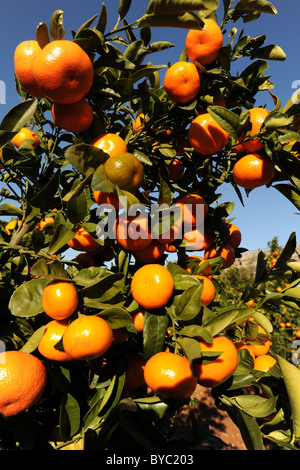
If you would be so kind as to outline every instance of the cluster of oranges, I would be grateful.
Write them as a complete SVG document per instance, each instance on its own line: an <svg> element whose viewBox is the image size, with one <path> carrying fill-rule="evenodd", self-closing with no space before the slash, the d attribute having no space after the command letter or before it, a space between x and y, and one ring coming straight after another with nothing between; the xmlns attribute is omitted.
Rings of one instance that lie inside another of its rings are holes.
<svg viewBox="0 0 300 470"><path fill-rule="evenodd" d="M16 48L14 56L15 73L18 80L23 88L31 95L38 98L47 97L53 101L52 112L54 121L63 129L74 132L81 132L89 128L93 120L93 109L85 98L92 85L94 77L94 70L92 61L83 49L73 41L63 40L51 41L42 48L36 40L22 41Z"/></svg>
<svg viewBox="0 0 300 470"><path fill-rule="evenodd" d="M197 217L200 213L204 223L209 215L209 205L199 193L179 196L176 202L182 216L168 228L167 235L163 231L153 238L148 217L117 217L114 228L118 244L133 255L139 266L130 280L130 292L138 308L132 315L132 322L138 333L144 332L145 311L153 312L166 307L172 302L175 286L172 274L161 262L165 251L181 238L196 251L204 251L203 257L188 257L185 261L186 272L202 283L201 304L206 307L214 301L216 294L210 261L218 257L223 258L223 267L228 268L234 263L237 249L241 242L241 232L235 224L227 224L228 234L222 244L216 244L213 233L199 230ZM94 71L93 64L87 53L73 41L60 40L50 42L41 48L37 41L25 41L17 46L14 58L16 76L25 91L38 98L46 97L52 101L52 116L55 123L67 132L80 133L90 128L94 118L93 109L86 98L93 84ZM124 393L130 393L134 387L145 383L153 392L174 400L184 400L190 397L198 384L209 387L215 387L230 378L237 368L239 360L238 349L247 348L254 359L254 369L266 371L266 364L271 365L273 358L269 354L270 340L237 344L220 333L210 343L198 338L202 357L191 364L187 357L166 348L145 360L142 354L128 357ZM79 314L80 299L76 288L71 281L52 280L43 290L42 303L45 314L50 318L38 346L40 356L53 361L87 361L103 356L117 340L117 335L108 322L99 315L93 314L87 315ZM164 88L170 99L177 105L186 105L198 96L202 85L201 68L215 60L223 43L222 31L214 21L205 18L203 29L188 31L185 46L190 62L179 61L169 68L164 78ZM269 183L275 174L273 162L263 154L264 146L257 136L269 111L257 107L249 111L252 131L240 137L240 145L247 154L238 159L233 169L233 180L240 186L250 189ZM119 135L108 132L97 136L91 141L91 145L103 151L107 156L103 166L110 182L122 191L135 194L144 182L144 167L140 160L128 150L125 140ZM189 145L200 155L205 156L220 152L229 143L230 134L205 110L200 110L199 114L190 124L187 137ZM32 354L18 362L16 352L11 364L22 364L25 371L32 370L31 382L22 379L23 389L19 391L24 398L11 408L6 396L0 396L0 412L7 416L18 413L40 400L48 377L42 362ZM95 265L94 255L99 253L109 259L113 252L104 255L110 244L101 245L81 226L75 226L73 239L68 242L69 247L79 252L77 261L88 266ZM93 195L97 205L110 204L118 211L122 204L117 192L94 191ZM12 140L17 148L27 139L34 147L41 141L32 130L24 128ZM175 158L169 169L170 180L177 181L183 175L184 166L180 158ZM133 128L133 134L138 133L148 117L140 115ZM38 227L42 230L54 223L54 215L40 221ZM29 399L24 400L34 378L41 386L32 390ZM19 370L12 379L13 388L20 379ZM265 331L258 325L258 332L264 336ZM186 231L181 234L183 225Z"/></svg>

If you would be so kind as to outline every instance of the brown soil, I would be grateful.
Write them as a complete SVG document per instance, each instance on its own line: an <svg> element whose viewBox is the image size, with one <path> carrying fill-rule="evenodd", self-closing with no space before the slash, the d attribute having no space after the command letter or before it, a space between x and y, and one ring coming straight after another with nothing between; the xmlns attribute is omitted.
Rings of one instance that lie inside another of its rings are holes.
<svg viewBox="0 0 300 470"><path fill-rule="evenodd" d="M210 450L247 450L238 427L233 422L225 412L217 408L214 399L211 394L211 389L198 385L192 397L197 399L199 403L191 407L186 406L181 410L174 423L174 434L173 438L177 439L182 438L194 444L193 439L194 434L191 421L194 418L196 422L200 423L203 428L201 435L200 448Z"/></svg>

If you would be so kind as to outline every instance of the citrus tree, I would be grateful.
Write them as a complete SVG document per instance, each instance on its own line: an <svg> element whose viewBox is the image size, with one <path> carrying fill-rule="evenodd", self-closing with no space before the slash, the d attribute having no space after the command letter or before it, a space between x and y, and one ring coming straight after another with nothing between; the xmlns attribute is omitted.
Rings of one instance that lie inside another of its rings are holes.
<svg viewBox="0 0 300 470"><path fill-rule="evenodd" d="M193 443L172 439L172 420L184 404L197 404L195 392L197 384L210 388L218 406L222 408L238 426L248 449L263 449L266 441L291 449L298 449L300 434L299 372L298 364L272 350L273 310L284 305L299 312L300 286L295 231L291 235L274 264L259 250L255 275L236 296L227 296L219 276L243 255L240 231L231 218L233 202L224 202L217 188L224 183L232 185L241 200L257 187L270 184L300 209L298 111L296 95L285 105L271 92L273 85L266 73L269 60L284 60L285 54L278 45L265 45L266 36L252 38L235 27L240 18L245 24L265 13L276 14L275 6L264 0L223 1L222 9L217 0L151 0L143 16L130 24L125 20L132 1L120 0L118 24L109 32L105 3L98 15L86 20L67 42L60 9L54 12L48 24L37 25L36 38L17 46L15 56L15 81L21 100L3 119L0 128L1 162L1 254L1 305L0 442L3 449L53 449L76 448L96 450L171 450L179 452L203 448L207 438L201 416L194 427ZM151 63L151 55L172 47L170 42L152 42L151 32L156 26L187 29L187 40L178 61L168 67ZM267 111L255 106L257 93L269 89L275 107ZM24 384L21 375L30 369L32 355L40 362ZM250 63L241 71L234 73L232 64L245 57ZM288 283L279 293L269 286L276 280ZM24 405L23 394L30 396ZM255 365L258 356L263 365Z"/></svg>

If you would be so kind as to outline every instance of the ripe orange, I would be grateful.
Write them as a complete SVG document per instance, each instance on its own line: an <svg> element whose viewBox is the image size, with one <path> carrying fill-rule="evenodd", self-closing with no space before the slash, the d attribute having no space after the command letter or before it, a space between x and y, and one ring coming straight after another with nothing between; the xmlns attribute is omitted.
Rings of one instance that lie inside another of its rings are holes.
<svg viewBox="0 0 300 470"><path fill-rule="evenodd" d="M91 106L87 100L81 99L82 100L72 103L65 104L57 103L53 103L51 111L54 122L60 127L65 130L69 132L75 133L79 133L84 131L88 129L91 125L93 121L93 110Z"/></svg>
<svg viewBox="0 0 300 470"><path fill-rule="evenodd" d="M112 133L105 133L95 138L90 144L102 150L106 153L111 157L112 157L120 153L128 152L127 151L127 146L125 142L119 135Z"/></svg>
<svg viewBox="0 0 300 470"><path fill-rule="evenodd" d="M194 194L189 194L184 196L183 196L176 202L176 206L179 205L181 209L182 215L182 219L185 227L195 227L203 222L207 218L208 212L208 206L205 200L200 195Z"/></svg>
<svg viewBox="0 0 300 470"><path fill-rule="evenodd" d="M46 314L50 317L56 320L62 320L67 318L72 315L75 311L77 307L78 303L78 295L76 289L73 284L67 281L59 281L54 280L47 284L43 291L42 298L42 302L43 308Z"/></svg>
<svg viewBox="0 0 300 470"><path fill-rule="evenodd" d="M249 306L253 306L255 302L255 299L251 299L245 303Z"/></svg>
<svg viewBox="0 0 300 470"><path fill-rule="evenodd" d="M194 268L193 273L195 269L201 268L201 265L206 261L203 257L199 256L190 256L185 259L185 265L188 266L189 262L193 262ZM204 269L201 270L200 274L205 276L206 275L210 275L212 270L212 269L211 265L207 265ZM192 273L192 270L189 266L188 268L187 266L187 271Z"/></svg>
<svg viewBox="0 0 300 470"><path fill-rule="evenodd" d="M201 83L200 74L196 66L192 63L184 61L175 62L171 67L168 68L164 78L164 87L167 94L172 101L177 104L186 104L196 98L200 90Z"/></svg>
<svg viewBox="0 0 300 470"><path fill-rule="evenodd" d="M45 357L51 360L60 361L68 361L72 359L68 354L63 351L56 349L55 346L61 339L68 325L68 320L52 320L45 326L45 330L44 334L39 343L38 348L39 352Z"/></svg>
<svg viewBox="0 0 300 470"><path fill-rule="evenodd" d="M126 369L125 380L123 390L124 394L128 394L134 391L145 383L144 372L146 361L142 353L138 353L128 357L126 361Z"/></svg>
<svg viewBox="0 0 300 470"><path fill-rule="evenodd" d="M194 274L193 277L198 279L203 282L202 292L201 297L201 301L202 305L206 306L210 304L214 299L216 293L214 285L211 280L207 277L203 275L200 275Z"/></svg>
<svg viewBox="0 0 300 470"><path fill-rule="evenodd" d="M231 342L226 336L214 336L212 343L207 343L203 341L199 341L202 352L220 352L221 354L215 359L207 363L196 363L195 365L198 377L198 384L208 387L215 387L227 380L233 374L237 367L239 359L237 350L233 342Z"/></svg>
<svg viewBox="0 0 300 470"><path fill-rule="evenodd" d="M272 368L276 363L277 362L275 358L267 354L263 355L261 355L255 358L254 365L254 370L258 370L261 371L266 372Z"/></svg>
<svg viewBox="0 0 300 470"><path fill-rule="evenodd" d="M95 260L91 254L89 253L81 252L75 257L75 261L85 266L90 267L95 266Z"/></svg>
<svg viewBox="0 0 300 470"><path fill-rule="evenodd" d="M229 231L229 235L226 243L230 245L234 248L238 248L239 244L240 246L241 240L242 238L240 229L234 224L229 224L228 227Z"/></svg>
<svg viewBox="0 0 300 470"><path fill-rule="evenodd" d="M137 270L134 275L131 282L131 290L134 300L142 307L148 309L155 309L160 308L167 304L173 293L174 287L174 281L172 276L166 267L158 264L146 264Z"/></svg>
<svg viewBox="0 0 300 470"><path fill-rule="evenodd" d="M156 394L164 396L176 400L183 400L189 398L195 390L197 383L197 378L194 376L187 358L167 351L163 351L153 355L146 363L144 370L144 376L147 386Z"/></svg>
<svg viewBox="0 0 300 470"><path fill-rule="evenodd" d="M206 231L202 232L202 230L194 229L190 230L188 230L184 232L184 237L183 235L184 240L188 242L188 244L186 248L187 251L197 251L206 250L212 245L214 241L210 233Z"/></svg>
<svg viewBox="0 0 300 470"><path fill-rule="evenodd" d="M259 132L269 112L268 110L263 108L258 107L256 108L250 108L249 113L250 122L252 126L249 136L253 136ZM253 139L242 142L243 134L240 139L241 144L246 151L250 153L255 153L260 151L264 149L264 144L260 141L258 137L254 137Z"/></svg>
<svg viewBox="0 0 300 470"><path fill-rule="evenodd" d="M175 158L171 163L168 168L169 176L170 181L176 182L177 181L182 177L185 169L185 166L182 160L178 158ZM163 177L163 173L160 168L159 170L159 174L162 179Z"/></svg>
<svg viewBox="0 0 300 470"><path fill-rule="evenodd" d="M58 103L66 104L76 102L82 99L89 91L92 85L94 76L94 70L92 61L83 49L79 45L72 41L66 40L55 40L47 44L37 56L33 63L33 70L34 76L39 86L48 98Z"/></svg>
<svg viewBox="0 0 300 470"><path fill-rule="evenodd" d="M116 238L118 242L121 246L127 250L132 251L138 251L144 249L150 245L151 241L149 222L147 217L141 216L136 217L134 216L129 216L125 219L124 217L118 217L115 224L115 228Z"/></svg>
<svg viewBox="0 0 300 470"><path fill-rule="evenodd" d="M93 194L95 200L99 206L102 205L109 205L113 206L116 210L121 208L121 206L119 198L117 193L112 192L94 191Z"/></svg>
<svg viewBox="0 0 300 470"><path fill-rule="evenodd" d="M27 128L22 128L12 139L12 143L18 148L20 147L23 142L28 140L29 142L28 143L34 147L35 147L40 144L40 141L34 131L31 130Z"/></svg>
<svg viewBox="0 0 300 470"><path fill-rule="evenodd" d="M147 263L152 263L159 259L164 255L165 249L165 245L164 245L160 242L156 240L151 240L150 244L144 248L140 250L136 251L133 252L134 258L139 262L144 264Z"/></svg>
<svg viewBox="0 0 300 470"><path fill-rule="evenodd" d="M73 359L80 360L89 360L103 355L110 347L113 341L113 332L109 324L102 318L96 315L88 315L86 316L80 316L69 324L63 336L63 347L66 353L70 355Z"/></svg>
<svg viewBox="0 0 300 470"><path fill-rule="evenodd" d="M133 314L132 313L133 324L136 329L138 332L142 332L144 327L144 317L145 315L143 310L138 310L138 311Z"/></svg>
<svg viewBox="0 0 300 470"><path fill-rule="evenodd" d="M7 417L16 415L24 411L34 405L38 403L44 391L47 380L47 374L46 369L42 362L36 357L30 354L20 351L6 351L0 353L0 413Z"/></svg>
<svg viewBox="0 0 300 470"><path fill-rule="evenodd" d="M227 143L229 138L229 133L221 127L217 121L208 113L204 113L199 115L191 122L188 133L189 140L191 145L195 150L197 152L204 155L211 155L217 153L223 149Z"/></svg>
<svg viewBox="0 0 300 470"><path fill-rule="evenodd" d="M195 60L204 65L209 64L216 60L218 56L218 52L220 48L223 44L223 37L222 32L219 26L213 20L207 19L203 19L204 24L205 24L203 29L196 30L190 29L186 37L185 46L186 52L190 60L193 61Z"/></svg>
<svg viewBox="0 0 300 470"><path fill-rule="evenodd" d="M264 355L268 353L271 345L271 343L270 339L265 339L261 338L261 335L267 335L265 330L259 324L258 326L258 336L257 340L253 341L251 344L250 341L247 345L248 349L253 352L254 355L257 356Z"/></svg>
<svg viewBox="0 0 300 470"><path fill-rule="evenodd" d="M273 162L268 156L252 153L244 156L239 159L235 164L233 168L233 178L236 184L246 189L253 189L264 185L269 183L273 178L275 174L275 167Z"/></svg>
<svg viewBox="0 0 300 470"><path fill-rule="evenodd" d="M33 69L33 63L38 54L41 52L41 48L36 40L28 40L20 43L16 48L14 54L14 63L15 71L17 78L24 89L26 91L34 97L41 98L45 96L44 92L41 89L38 85L34 76Z"/></svg>
<svg viewBox="0 0 300 470"><path fill-rule="evenodd" d="M143 164L132 154L128 152L123 152L116 155L112 156L107 160L105 161L104 166L105 170L109 179L113 184L118 185L120 189L133 193L135 193L141 185L143 180L144 174Z"/></svg>
<svg viewBox="0 0 300 470"><path fill-rule="evenodd" d="M224 269L229 267L234 263L235 259L235 252L234 248L230 245L228 244L224 244L218 251L216 248L214 243L209 249L205 251L204 256L205 259L210 259L215 258L221 256L225 260L223 265Z"/></svg>
<svg viewBox="0 0 300 470"><path fill-rule="evenodd" d="M300 330L297 330L295 333L295 337L300 338Z"/></svg>
<svg viewBox="0 0 300 470"><path fill-rule="evenodd" d="M14 219L12 220L6 224L5 229L8 235L11 235L12 231L15 230L20 227L22 222L20 220Z"/></svg>
<svg viewBox="0 0 300 470"><path fill-rule="evenodd" d="M99 248L99 247L102 248L97 242L84 228L80 226L75 229L75 237L69 241L67 243L68 246L76 251L93 252Z"/></svg>

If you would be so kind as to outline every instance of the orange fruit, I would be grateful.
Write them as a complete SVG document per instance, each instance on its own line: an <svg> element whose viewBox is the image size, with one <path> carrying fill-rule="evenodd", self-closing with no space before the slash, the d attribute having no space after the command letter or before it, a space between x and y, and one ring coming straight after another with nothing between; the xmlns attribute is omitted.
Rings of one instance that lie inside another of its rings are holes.
<svg viewBox="0 0 300 470"><path fill-rule="evenodd" d="M68 240L67 245L71 248L76 251L93 252L99 248L102 248L97 242L84 228L80 226L80 227L76 228L75 231L75 237L69 241Z"/></svg>
<svg viewBox="0 0 300 470"><path fill-rule="evenodd" d="M208 206L205 200L200 195L194 194L189 194L184 196L183 196L176 202L176 206L179 205L181 209L183 222L186 228L195 227L203 222L206 218L208 214Z"/></svg>
<svg viewBox="0 0 300 470"><path fill-rule="evenodd" d="M33 145L31 146L35 147L40 144L40 141L34 131L30 130L30 129L23 127L12 139L12 143L18 148L20 147L23 142L29 140L28 144Z"/></svg>
<svg viewBox="0 0 300 470"><path fill-rule="evenodd" d="M123 152L116 155L112 156L107 160L105 161L104 165L107 175L109 179L113 184L118 185L120 189L133 193L135 193L141 185L143 181L144 173L143 164L132 154L128 152Z"/></svg>
<svg viewBox="0 0 300 470"><path fill-rule="evenodd" d="M156 394L161 395L174 400L183 400L189 398L195 390L197 383L197 378L194 376L187 358L167 351L163 351L153 355L146 363L144 370L144 376L147 386Z"/></svg>
<svg viewBox="0 0 300 470"><path fill-rule="evenodd" d="M41 230L45 228L47 225L51 225L53 226L54 222L54 216L48 215L50 216L46 216L44 219L40 220L40 221L37 227L38 228ZM53 227L46 227L46 231L49 232L53 231Z"/></svg>
<svg viewBox="0 0 300 470"><path fill-rule="evenodd" d="M218 52L220 48L223 44L223 37L222 32L219 26L213 21L209 19L203 19L204 25L204 29L195 30L193 29L188 31L186 38L185 45L185 49L188 56L191 61L197 60L196 61L203 65L209 64L216 60L218 56Z"/></svg>
<svg viewBox="0 0 300 470"><path fill-rule="evenodd" d="M195 363L195 367L197 372L199 384L208 387L215 387L222 383L232 376L238 365L239 358L237 350L233 342L231 342L226 336L214 336L212 343L207 343L203 341L199 341L202 352L220 352L221 354L210 362L206 363Z"/></svg>
<svg viewBox="0 0 300 470"><path fill-rule="evenodd" d="M249 306L253 306L255 302L255 299L251 299L247 302L245 303Z"/></svg>
<svg viewBox="0 0 300 470"><path fill-rule="evenodd" d="M42 303L44 311L48 316L56 320L62 320L67 318L72 315L75 311L77 307L78 303L78 295L76 289L73 284L67 281L63 281L53 280L46 285L43 291L42 298Z"/></svg>
<svg viewBox="0 0 300 470"><path fill-rule="evenodd" d="M182 238L182 210L180 205L169 208L166 213L162 210L155 221L156 213L151 221L152 237L164 245L173 243L174 241Z"/></svg>
<svg viewBox="0 0 300 470"><path fill-rule="evenodd" d="M266 109L258 107L249 109L249 116L252 127L248 137L257 134L260 130L267 116L270 112ZM255 153L260 151L264 149L264 144L260 141L258 137L254 137L253 139L242 142L244 136L242 135L239 140L240 140L241 144L246 151L250 153Z"/></svg>
<svg viewBox="0 0 300 470"><path fill-rule="evenodd" d="M300 330L297 330L295 333L295 337L300 338Z"/></svg>
<svg viewBox="0 0 300 470"><path fill-rule="evenodd" d="M271 341L268 339L263 340L265 339L260 340L259 336L258 336L257 341L256 340L252 342L252 344L250 343L247 344L247 348L256 356L264 355L268 353L271 345ZM266 335L266 331L259 324L258 326L258 335L264 335ZM257 342L254 344L253 343Z"/></svg>
<svg viewBox="0 0 300 470"><path fill-rule="evenodd" d="M265 355L261 355L255 358L254 365L254 370L258 370L261 371L266 372L272 368L276 363L277 362L275 358L267 354L263 354Z"/></svg>
<svg viewBox="0 0 300 470"><path fill-rule="evenodd" d="M102 150L106 153L111 157L112 157L120 153L128 152L127 151L127 146L125 142L119 135L112 133L105 133L95 138L90 144Z"/></svg>
<svg viewBox="0 0 300 470"><path fill-rule="evenodd" d="M282 292L282 287L278 286L276 289L277 292L280 293Z"/></svg>
<svg viewBox="0 0 300 470"><path fill-rule="evenodd" d="M212 245L214 241L212 237L209 232L196 229L192 229L184 232L184 237L183 235L184 240L188 242L188 246L187 244L186 249L188 251L197 251L206 250Z"/></svg>
<svg viewBox="0 0 300 470"><path fill-rule="evenodd" d="M235 249L240 245L241 241L242 238L240 229L234 224L229 224L228 227L229 231L229 235L226 243L230 245Z"/></svg>
<svg viewBox="0 0 300 470"><path fill-rule="evenodd" d="M85 266L90 267L95 266L95 261L93 257L90 253L82 252L75 257L75 261Z"/></svg>
<svg viewBox="0 0 300 470"><path fill-rule="evenodd" d="M40 359L30 354L20 351L6 351L0 353L0 413L7 417L16 415L24 411L34 405L38 403L44 391L47 380L47 374L46 369Z"/></svg>
<svg viewBox="0 0 300 470"><path fill-rule="evenodd" d="M96 315L87 315L85 316L80 316L69 324L63 336L63 347L66 353L70 355L73 359L80 360L89 360L103 355L110 347L113 341L113 332L109 324L102 318Z"/></svg>
<svg viewBox="0 0 300 470"><path fill-rule="evenodd" d="M20 43L16 48L14 54L14 63L15 71L17 78L21 85L24 89L26 91L34 97L41 98L45 96L44 92L40 88L37 83L33 71L33 63L37 56L41 52L41 48L36 40L28 40Z"/></svg>
<svg viewBox="0 0 300 470"><path fill-rule="evenodd" d="M56 125L67 131L74 133L79 133L84 131L88 129L91 125L93 121L93 110L91 106L87 100L82 99L76 102L65 104L57 103L53 103L51 111L52 117Z"/></svg>
<svg viewBox="0 0 300 470"><path fill-rule="evenodd" d="M169 253L173 253L177 252L177 248L173 245L169 244L166 244L165 250Z"/></svg>
<svg viewBox="0 0 300 470"><path fill-rule="evenodd" d="M229 138L229 133L221 127L217 121L208 113L204 113L197 116L191 123L188 132L189 141L194 150L199 153L205 155L211 155L217 153L223 149L227 143Z"/></svg>
<svg viewBox="0 0 300 470"><path fill-rule="evenodd" d="M113 206L116 210L121 208L121 206L119 198L117 193L112 192L94 191L93 194L95 200L99 206L102 205L108 205Z"/></svg>
<svg viewBox="0 0 300 470"><path fill-rule="evenodd" d="M118 217L115 224L115 228L116 238L118 242L121 246L127 250L132 251L136 251L144 249L150 245L151 241L149 222L147 217L141 216L136 217L134 216L129 216L125 219L124 217Z"/></svg>
<svg viewBox="0 0 300 470"><path fill-rule="evenodd" d="M235 164L233 168L233 178L236 184L246 189L252 189L268 184L273 178L275 174L275 167L273 162L268 156L252 153L244 156L239 159Z"/></svg>
<svg viewBox="0 0 300 470"><path fill-rule="evenodd" d="M6 233L9 235L11 235L12 231L15 230L21 226L21 221L16 219L14 220L12 220L6 224L5 229Z"/></svg>
<svg viewBox="0 0 300 470"><path fill-rule="evenodd" d="M33 70L34 76L39 86L47 97L58 103L66 104L78 102L88 93L92 85L94 76L94 70L92 62L88 55L79 45L72 41L68 40L54 40L47 44L36 57L33 63Z"/></svg>
<svg viewBox="0 0 300 470"><path fill-rule="evenodd" d="M195 261L193 264L194 264L194 269L202 268L201 267L201 265L206 261L203 257L197 256L189 256L191 257L187 257L185 261L185 265L188 266L189 263ZM206 265L208 266L201 270L200 274L205 276L206 275L210 275L212 270L212 269L211 265ZM188 272L192 272L192 271L190 267L188 267L186 268ZM196 263L197 261L197 265Z"/></svg>
<svg viewBox="0 0 300 470"><path fill-rule="evenodd" d="M182 177L185 169L185 166L182 160L178 158L175 158L168 167L169 177L170 181L176 182L177 181ZM162 179L164 179L163 173L160 168L159 170L159 174Z"/></svg>
<svg viewBox="0 0 300 470"><path fill-rule="evenodd" d="M201 301L202 305L207 306L214 300L216 292L215 289L213 282L207 277L203 275L200 275L194 274L193 277L203 282L201 298Z"/></svg>
<svg viewBox="0 0 300 470"><path fill-rule="evenodd" d="M224 258L224 262L223 267L226 268L230 267L234 262L235 260L235 252L234 248L230 245L228 244L224 244L218 251L216 248L214 243L209 249L205 251L204 256L205 259L210 259L215 258L220 256Z"/></svg>
<svg viewBox="0 0 300 470"><path fill-rule="evenodd" d="M144 315L145 317L144 311L140 310L138 310L138 311L133 314L132 313L133 324L136 329L138 332L142 332L144 327Z"/></svg>
<svg viewBox="0 0 300 470"><path fill-rule="evenodd" d="M174 281L172 276L166 267L158 264L146 264L137 270L133 276L131 283L131 290L134 300L142 307L148 309L155 309L160 308L167 304L173 293L174 287Z"/></svg>
<svg viewBox="0 0 300 470"><path fill-rule="evenodd" d="M67 361L71 360L69 355L63 351L56 349L55 346L61 339L68 325L68 320L53 320L45 325L45 331L39 343L38 348L39 352L45 357L51 360L60 361Z"/></svg>
<svg viewBox="0 0 300 470"><path fill-rule="evenodd" d="M201 84L200 74L196 66L192 63L184 61L180 61L175 63L167 69L164 79L164 87L167 94L174 103L181 104L186 104L196 98L200 90Z"/></svg>
<svg viewBox="0 0 300 470"><path fill-rule="evenodd" d="M142 353L138 353L128 357L126 361L126 367L125 380L123 390L124 393L128 394L134 391L145 383L144 372L146 361Z"/></svg>
<svg viewBox="0 0 300 470"><path fill-rule="evenodd" d="M136 261L137 261L144 264L147 263L152 263L161 258L164 254L165 250L165 246L160 242L156 240L151 240L150 244L144 248L140 250L136 251L135 250L133 254Z"/></svg>

